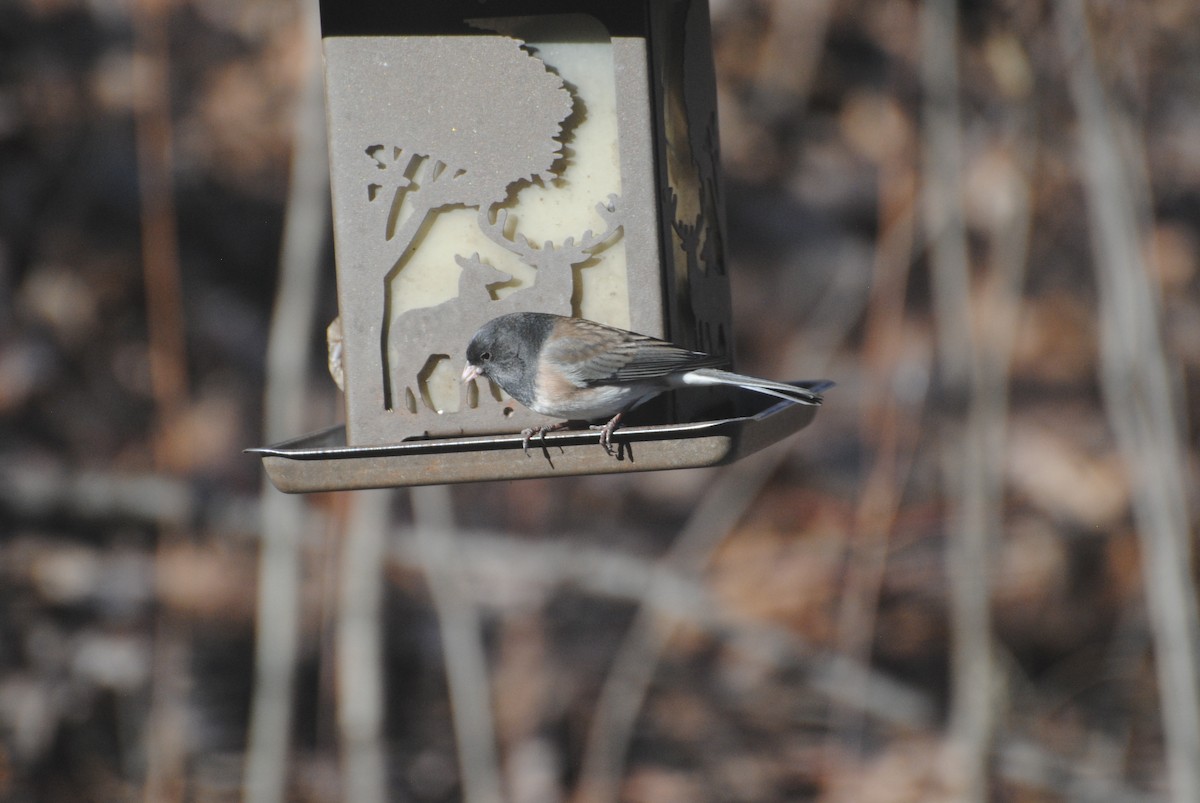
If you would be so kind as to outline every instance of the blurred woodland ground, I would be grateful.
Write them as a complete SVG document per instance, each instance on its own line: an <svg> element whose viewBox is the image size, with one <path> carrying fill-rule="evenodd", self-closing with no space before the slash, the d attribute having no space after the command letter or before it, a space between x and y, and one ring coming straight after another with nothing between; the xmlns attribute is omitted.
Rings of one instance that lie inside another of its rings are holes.
<svg viewBox="0 0 1200 803"><path fill-rule="evenodd" d="M312 61L311 19L287 0L6 0L0 17L0 800L487 801L709 801L1195 800L1199 770L1193 570L1200 379L1200 6L1192 0L993 0L955 5L948 1L712 0L739 368L769 377L837 379L813 425L783 445L728 469L492 484L279 501L245 448L340 421L337 394L324 369L323 325L335 315L331 245L321 244L315 313L299 319L305 376L285 432L263 429L263 398L299 104ZM259 578L262 522L274 523L278 574ZM267 595L256 700L256 598L266 582Z"/></svg>

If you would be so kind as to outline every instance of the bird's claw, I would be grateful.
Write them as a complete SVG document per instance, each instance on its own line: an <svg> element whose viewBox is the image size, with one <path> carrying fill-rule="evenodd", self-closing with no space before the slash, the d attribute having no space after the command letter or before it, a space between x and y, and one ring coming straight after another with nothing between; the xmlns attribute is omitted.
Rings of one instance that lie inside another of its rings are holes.
<svg viewBox="0 0 1200 803"><path fill-rule="evenodd" d="M546 433L560 430L568 427L570 422L560 422L556 424L525 428L521 431L523 452L528 458L531 442L536 437L546 459L550 462L550 457L546 440ZM622 414L618 414L605 424L601 425L592 425L590 429L599 431L599 441L600 445L608 455L619 460L623 459L621 444L613 445L612 436L619 424ZM564 450L560 447L560 452Z"/></svg>
<svg viewBox="0 0 1200 803"><path fill-rule="evenodd" d="M521 431L523 451L527 458L529 455L529 448L533 437L537 436L544 455L549 462L550 458L545 438L547 432L560 430L568 426L564 421L556 424L525 428Z"/></svg>
<svg viewBox="0 0 1200 803"><path fill-rule="evenodd" d="M617 414L604 425L594 425L590 428L594 430L599 430L599 444L609 456L620 459L620 448L612 445L612 437L613 433L619 424L621 418L621 414Z"/></svg>

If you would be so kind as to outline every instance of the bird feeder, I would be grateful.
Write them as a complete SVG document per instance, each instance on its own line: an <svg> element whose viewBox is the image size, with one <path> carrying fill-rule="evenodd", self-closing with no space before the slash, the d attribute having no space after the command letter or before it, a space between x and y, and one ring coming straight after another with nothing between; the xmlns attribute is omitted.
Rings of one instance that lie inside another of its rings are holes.
<svg viewBox="0 0 1200 803"><path fill-rule="evenodd" d="M672 341L686 348L723 356L731 353L729 284L724 263L714 80L707 0L446 0L430 3L328 0L321 7L340 320L330 329L334 373L343 380L346 426L258 450L275 485L288 492L687 467L726 462L793 432L811 420L814 408L785 404L736 416L718 393L689 393L655 403L614 437L629 459L616 460L597 446L595 432L548 434L545 448L523 455L520 430L555 423L507 398L495 386L460 382L467 344L478 326L509 311L541 311L583 317Z"/></svg>

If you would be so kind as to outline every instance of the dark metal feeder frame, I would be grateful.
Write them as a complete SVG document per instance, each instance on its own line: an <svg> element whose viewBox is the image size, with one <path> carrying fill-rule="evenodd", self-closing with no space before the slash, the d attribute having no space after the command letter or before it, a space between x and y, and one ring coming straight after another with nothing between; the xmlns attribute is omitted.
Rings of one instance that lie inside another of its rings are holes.
<svg viewBox="0 0 1200 803"><path fill-rule="evenodd" d="M470 335L484 322L508 311L535 310L591 318L720 356L731 354L729 286L724 261L717 155L716 99L707 0L449 0L425 4L331 0L321 3L341 336L334 374L344 380L347 425L251 452L260 453L272 482L283 491L299 492L691 467L729 462L793 433L811 421L815 409L787 403L748 415L735 414L728 393L690 392L652 402L614 436L624 460L604 454L593 431L554 433L527 458L521 451L521 429L553 423L489 388L458 384Z"/></svg>

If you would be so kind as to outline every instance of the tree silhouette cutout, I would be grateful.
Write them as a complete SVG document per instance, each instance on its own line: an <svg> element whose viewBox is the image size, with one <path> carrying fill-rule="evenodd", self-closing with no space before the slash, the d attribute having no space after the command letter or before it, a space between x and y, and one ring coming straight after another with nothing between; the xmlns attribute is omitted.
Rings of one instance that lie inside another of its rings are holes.
<svg viewBox="0 0 1200 803"><path fill-rule="evenodd" d="M382 385L377 396L388 410L395 406L388 349L392 314L392 286L441 210L456 207L485 209L506 199L513 184L551 178L550 170L561 154L562 123L572 112L573 101L562 80L512 38L492 35L467 37L412 37L402 42L405 71L360 97L341 100L362 118L377 117L385 110L392 115L394 131L380 130L381 139L360 151L372 230L384 234L389 268L375 278L377 290L357 293L366 326L373 327L379 368L371 376L357 371L360 380Z"/></svg>

